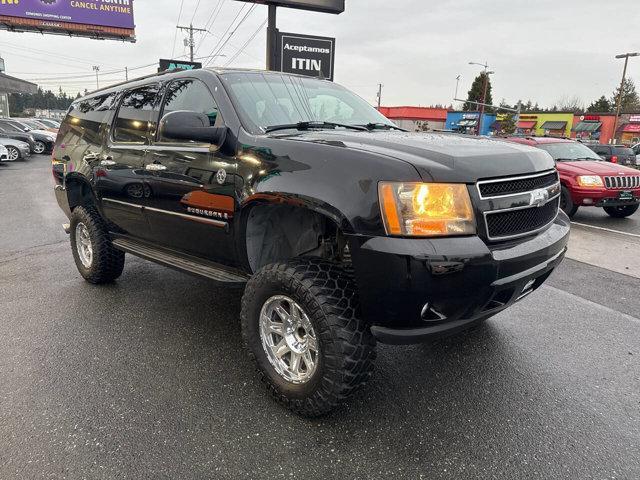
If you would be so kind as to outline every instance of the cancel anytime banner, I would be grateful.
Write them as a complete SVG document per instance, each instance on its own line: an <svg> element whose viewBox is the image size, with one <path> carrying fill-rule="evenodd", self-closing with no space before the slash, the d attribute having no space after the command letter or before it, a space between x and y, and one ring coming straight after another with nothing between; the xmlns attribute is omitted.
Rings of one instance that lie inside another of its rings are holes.
<svg viewBox="0 0 640 480"><path fill-rule="evenodd" d="M0 15L12 16L26 19L56 22L67 22L91 25L134 29L133 0L3 0L0 4Z"/></svg>

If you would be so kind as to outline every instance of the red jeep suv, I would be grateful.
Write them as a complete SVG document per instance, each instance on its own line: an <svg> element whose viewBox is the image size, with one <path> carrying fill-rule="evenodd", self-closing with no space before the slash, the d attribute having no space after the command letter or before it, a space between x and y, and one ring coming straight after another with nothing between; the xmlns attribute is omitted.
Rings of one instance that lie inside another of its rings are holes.
<svg viewBox="0 0 640 480"><path fill-rule="evenodd" d="M570 217L574 215L580 206L589 206L602 207L611 217L622 218L627 217L633 214L638 210L640 202L640 171L635 169L603 161L597 154L582 143L567 139L544 137L508 137L507 141L533 146L544 150L551 154L556 162L562 187L560 206L565 213Z"/></svg>

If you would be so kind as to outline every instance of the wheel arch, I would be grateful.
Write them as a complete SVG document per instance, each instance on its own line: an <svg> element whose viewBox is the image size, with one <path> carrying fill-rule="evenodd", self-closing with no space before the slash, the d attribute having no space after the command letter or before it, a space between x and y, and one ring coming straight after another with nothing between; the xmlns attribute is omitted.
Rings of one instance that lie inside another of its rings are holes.
<svg viewBox="0 0 640 480"><path fill-rule="evenodd" d="M239 226L237 233L238 256L249 272L255 272L264 265L278 261L284 261L304 255L315 256L322 258L341 254L338 250L347 245L344 235L353 232L351 224L339 210L325 202L293 195L279 194L258 194L249 199L242 205L239 215Z"/></svg>
<svg viewBox="0 0 640 480"><path fill-rule="evenodd" d="M78 206L85 206L92 205L98 208L98 204L96 196L92 186L88 179L83 176L78 174L71 173L66 175L65 184L67 193L67 197L71 211Z"/></svg>

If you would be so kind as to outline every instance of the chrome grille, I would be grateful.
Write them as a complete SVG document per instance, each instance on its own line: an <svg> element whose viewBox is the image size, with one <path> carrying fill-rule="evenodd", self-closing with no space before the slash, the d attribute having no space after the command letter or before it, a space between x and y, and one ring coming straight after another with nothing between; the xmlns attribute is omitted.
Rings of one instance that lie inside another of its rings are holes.
<svg viewBox="0 0 640 480"><path fill-rule="evenodd" d="M557 171L553 170L531 175L484 180L478 182L477 187L479 198L478 208L482 211L484 218L484 236L490 241L502 241L533 234L546 228L555 220L559 212L560 196L560 183Z"/></svg>
<svg viewBox="0 0 640 480"><path fill-rule="evenodd" d="M640 188L640 175L635 176L610 176L604 177L604 180L606 188L615 189L636 188Z"/></svg>

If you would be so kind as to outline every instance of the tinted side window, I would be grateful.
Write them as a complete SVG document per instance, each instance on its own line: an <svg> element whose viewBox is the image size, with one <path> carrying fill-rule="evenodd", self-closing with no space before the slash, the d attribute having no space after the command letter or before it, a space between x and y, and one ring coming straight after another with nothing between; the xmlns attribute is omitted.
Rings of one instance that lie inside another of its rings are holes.
<svg viewBox="0 0 640 480"><path fill-rule="evenodd" d="M126 93L121 102L114 128L113 138L117 142L137 143L144 144L148 137L149 132L155 131L155 125L158 115L158 85L151 85L139 88Z"/></svg>
<svg viewBox="0 0 640 480"><path fill-rule="evenodd" d="M71 106L64 121L63 127L66 134L73 134L86 142L95 144L100 142L100 129L103 124L108 122L110 114L115 108L115 104L116 92L87 99L83 99L76 102ZM72 143L68 138L64 143Z"/></svg>
<svg viewBox="0 0 640 480"><path fill-rule="evenodd" d="M591 147L593 151L600 155L607 155L609 154L609 150L608 147L604 146L593 146Z"/></svg>
<svg viewBox="0 0 640 480"><path fill-rule="evenodd" d="M163 116L171 112L183 110L203 113L209 117L209 122L211 126L218 126L222 124L222 119L219 113L218 106L210 92L204 83L198 80L187 79L174 81L168 86L163 109ZM160 138L159 141L169 141L166 139Z"/></svg>

